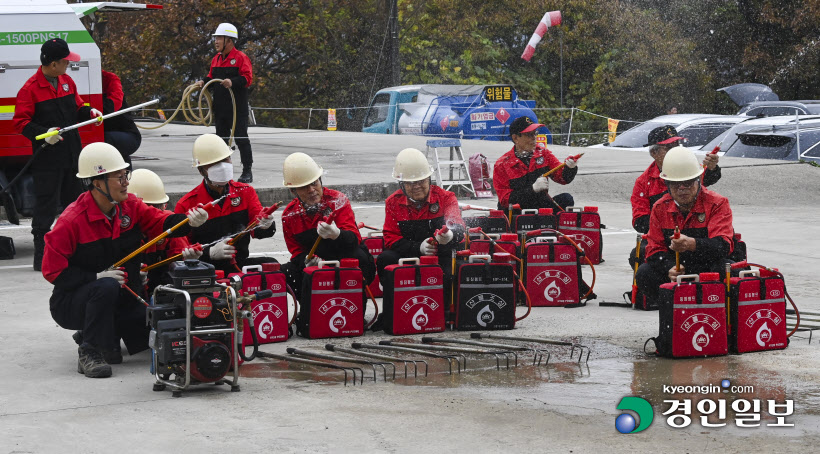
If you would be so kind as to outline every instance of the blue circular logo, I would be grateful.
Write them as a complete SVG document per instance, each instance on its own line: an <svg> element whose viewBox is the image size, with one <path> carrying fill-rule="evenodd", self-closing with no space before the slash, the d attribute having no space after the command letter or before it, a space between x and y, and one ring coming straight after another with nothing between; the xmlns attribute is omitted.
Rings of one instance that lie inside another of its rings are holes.
<svg viewBox="0 0 820 454"><path fill-rule="evenodd" d="M724 388L728 388L730 385L730 381L728 379L724 379L723 381L722 379L721 386Z"/></svg>
<svg viewBox="0 0 820 454"><path fill-rule="evenodd" d="M617 417L615 422L615 426L618 431L623 434L631 433L636 427L636 422L634 418L631 414L627 413L623 413Z"/></svg>

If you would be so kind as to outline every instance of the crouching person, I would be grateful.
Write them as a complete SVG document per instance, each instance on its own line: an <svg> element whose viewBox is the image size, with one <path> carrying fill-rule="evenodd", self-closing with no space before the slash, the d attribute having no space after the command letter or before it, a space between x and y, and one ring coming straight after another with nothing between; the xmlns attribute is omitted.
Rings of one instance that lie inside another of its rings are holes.
<svg viewBox="0 0 820 454"><path fill-rule="evenodd" d="M85 147L79 155L77 177L82 178L88 189L67 207L45 239L45 249L42 272L45 278L54 285L50 308L53 319L63 328L82 331L74 337L79 344L78 372L92 378L112 376L110 364L121 363L120 338L124 343L129 353L133 354L148 348L148 329L145 322L145 307L125 287L145 298L139 272L141 257L137 256L118 268L109 268L115 263L140 247L144 237L154 237L187 218L191 221L171 234L175 236L185 235L191 228L201 226L209 216L203 208L193 208L185 214L175 214L150 207L127 191L130 175L127 165L115 147L105 143L94 143Z"/></svg>
<svg viewBox="0 0 820 454"><path fill-rule="evenodd" d="M378 257L377 264L380 280L385 281L385 267L398 263L400 258L412 258L424 255L437 256L446 276L451 274L451 254L453 249L458 249L466 230L455 194L431 184L432 169L423 153L416 149L409 148L401 151L397 156L392 176L399 182L400 189L387 198L385 206L385 220L383 230L385 248ZM445 225L449 228L447 232L438 235L434 233Z"/></svg>
<svg viewBox="0 0 820 454"><path fill-rule="evenodd" d="M300 299L302 270L306 267L315 265L320 260L340 260L344 258L356 258L364 274L365 283L369 284L375 276L375 265L372 256L361 244L361 238L350 202L343 193L323 186L321 178L323 170L311 157L303 153L293 153L286 158L283 165L284 186L290 189L295 198L287 205L282 215L282 228L287 247L292 256L290 262L282 267L288 278L289 285ZM321 238L313 257L307 258L318 238Z"/></svg>
<svg viewBox="0 0 820 454"><path fill-rule="evenodd" d="M726 198L703 187L700 179L703 169L693 152L683 147L676 147L666 152L660 177L666 182L669 192L654 204L651 212L646 251L646 262L639 267L637 274L637 283L641 291L656 302L660 286L665 283L675 281L679 275L709 272L722 272L732 250L733 229L732 224L732 211ZM680 254L680 270L676 266L676 253ZM680 238L674 238L676 227L680 229Z"/></svg>
<svg viewBox="0 0 820 454"><path fill-rule="evenodd" d="M273 262L277 262L273 257L256 257L250 258L249 245L251 238L260 239L273 237L276 230L273 213L260 218L263 209L255 189L250 185L234 181L231 156L233 152L221 138L213 134L204 134L196 139L192 150L194 165L203 178L203 182L181 198L173 210L177 213L185 213L192 207L222 199L210 212L210 219L201 228L191 232L188 236L189 242L203 244L216 243L206 249L200 259L214 265L217 270L222 270L227 274L240 271L245 266ZM257 228L234 243L229 245L232 236L242 231L254 220L258 220Z"/></svg>

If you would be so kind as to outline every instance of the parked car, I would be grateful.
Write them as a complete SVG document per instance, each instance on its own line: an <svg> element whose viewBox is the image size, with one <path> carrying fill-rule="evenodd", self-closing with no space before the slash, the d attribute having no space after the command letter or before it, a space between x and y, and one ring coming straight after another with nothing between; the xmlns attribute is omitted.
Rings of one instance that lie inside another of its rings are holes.
<svg viewBox="0 0 820 454"><path fill-rule="evenodd" d="M732 115L690 114L678 114L661 116L640 124L618 135L612 143L593 145L594 148L612 147L610 148L648 151L646 145L649 132L655 128L666 125L671 125L675 127L679 135L685 139L684 146L698 149L736 124L748 120L747 117Z"/></svg>
<svg viewBox="0 0 820 454"><path fill-rule="evenodd" d="M737 115L743 115L749 117L789 116L800 115L820 115L820 100L805 100L801 101L769 101L753 102L744 106L738 111Z"/></svg>
<svg viewBox="0 0 820 454"><path fill-rule="evenodd" d="M799 118L799 122L793 117L785 116L754 119L738 124L722 135L703 147L703 151L710 151L719 145L724 156L785 160L795 161L800 159L811 160L817 160L820 155L820 116L803 116Z"/></svg>

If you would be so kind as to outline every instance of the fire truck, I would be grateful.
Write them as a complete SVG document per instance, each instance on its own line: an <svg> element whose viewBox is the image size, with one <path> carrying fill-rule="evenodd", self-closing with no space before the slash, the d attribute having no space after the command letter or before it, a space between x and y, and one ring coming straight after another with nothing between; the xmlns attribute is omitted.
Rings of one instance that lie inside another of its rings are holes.
<svg viewBox="0 0 820 454"><path fill-rule="evenodd" d="M32 157L32 143L25 137L14 132L12 120L15 108L17 92L40 66L39 56L42 43L49 39L60 38L67 42L71 50L81 56L81 61L71 63L67 73L74 81L80 95L87 104L101 111L103 107L101 61L100 50L80 19L96 12L143 11L162 9L160 5L112 2L81 3L67 4L65 0L1 0L0 5L0 186L5 188ZM33 182L30 174L23 174L10 190L10 197L3 197L3 205L9 220L18 222L18 216L32 216L34 202ZM87 126L79 130L83 144L102 141L104 134L104 125L99 127Z"/></svg>

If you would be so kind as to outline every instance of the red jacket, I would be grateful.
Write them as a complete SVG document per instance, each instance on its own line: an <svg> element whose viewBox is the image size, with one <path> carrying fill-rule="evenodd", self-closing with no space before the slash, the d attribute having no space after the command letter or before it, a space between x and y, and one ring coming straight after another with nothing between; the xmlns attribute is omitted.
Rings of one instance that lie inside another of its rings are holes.
<svg viewBox="0 0 820 454"><path fill-rule="evenodd" d="M291 260L296 260L297 256L306 255L310 250L318 237L316 229L319 223L324 217L334 213L333 221L340 230L340 235L336 240L323 239L320 244L315 254L324 259L336 259L347 255L361 243L361 237L350 202L343 193L329 188L323 188L323 194L318 210L312 213L306 212L298 198L289 203L282 214L282 225L283 233L288 249L292 255Z"/></svg>
<svg viewBox="0 0 820 454"><path fill-rule="evenodd" d="M690 212L684 217L669 193L665 195L653 206L646 250L647 262L659 267L668 272L675 264L675 253L668 248L677 225L682 234L696 239L696 250L680 253L681 264L685 265L687 273L705 272L713 268L714 264L728 257L732 250L733 242L732 212L727 198L702 187L694 205Z"/></svg>
<svg viewBox="0 0 820 454"><path fill-rule="evenodd" d="M436 230L447 224L454 234L453 238L450 243L438 248L451 248L462 241L466 229L461 214L456 197L453 193L431 184L428 200L418 209L411 204L401 188L388 197L385 204L385 220L383 228L383 233L386 249L395 250L404 256L418 256L420 252L420 246L422 242L433 236Z"/></svg>
<svg viewBox="0 0 820 454"><path fill-rule="evenodd" d="M668 192L666 185L664 180L660 178L660 170L654 160L647 169L636 179L631 197L632 213L632 223L634 228L641 233L647 233L649 229L649 223L652 206L662 197ZM717 182L721 177L721 168L718 166L713 170L706 169L703 174L702 181L703 186L709 186Z"/></svg>
<svg viewBox="0 0 820 454"><path fill-rule="evenodd" d="M252 66L250 60L246 54L234 48L224 58L220 52L213 57L209 73L204 82L206 83L213 79L230 79L232 84L231 89L235 96L237 113L247 112L248 104L248 88L253 81ZM213 93L215 113L222 116L228 116L233 115L231 95L221 84L215 83L210 86Z"/></svg>
<svg viewBox="0 0 820 454"><path fill-rule="evenodd" d="M556 208L545 193L537 193L533 191L532 185L538 177L562 163L548 150L538 145L530 158L528 167L515 153L515 146L511 150L504 154L494 163L493 182L499 201L499 209L506 209L511 204L520 204L522 209ZM577 172L577 167L572 169L565 166L562 170L552 174L549 178L562 185L570 183L574 178Z"/></svg>
<svg viewBox="0 0 820 454"><path fill-rule="evenodd" d="M54 227L45 237L45 248L42 269L43 276L55 286L55 292L75 289L97 279L96 274L106 269L141 246L145 238L153 238L184 219L185 215L177 215L148 206L132 194L128 194L128 199L118 204L114 218L109 221L97 205L90 192L86 191L61 214ZM139 276L139 265L144 261L140 255L123 265L128 273L128 284L137 294L142 292ZM191 228L186 225L173 232L174 236L185 235Z"/></svg>
<svg viewBox="0 0 820 454"><path fill-rule="evenodd" d="M58 76L57 90L48 82L40 67L34 75L30 77L17 94L13 120L14 130L31 140L34 152L43 144L43 140L35 140L35 137L46 132L52 127L64 128L90 118L90 109L78 93L74 82L69 75ZM76 170L77 162L82 146L78 129L61 134L62 140L54 145L47 146L38 153L38 157L32 164L32 170L69 169Z"/></svg>
<svg viewBox="0 0 820 454"><path fill-rule="evenodd" d="M258 216L262 209L257 193L251 185L230 181L228 185L228 197L218 205L208 210L209 218L203 225L196 229L192 230L187 239L191 244L195 243L206 244L240 232ZM214 200L203 182L181 198L174 207L174 213L184 213L200 204L205 204ZM234 244L237 250L235 259L241 262L249 257L249 244L251 236L259 239L272 237L276 231L275 222L268 230L256 229L250 235L246 235ZM215 261L210 259L207 249L201 259L215 265L217 269L234 270L233 266L227 261Z"/></svg>

